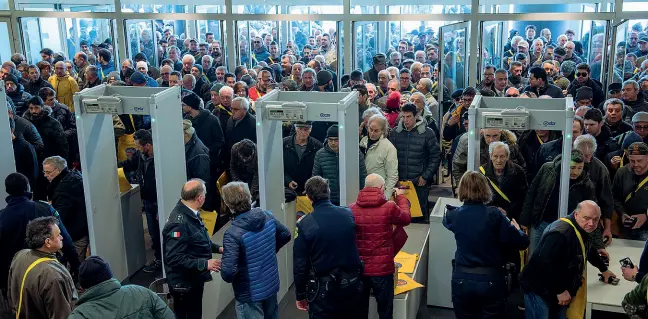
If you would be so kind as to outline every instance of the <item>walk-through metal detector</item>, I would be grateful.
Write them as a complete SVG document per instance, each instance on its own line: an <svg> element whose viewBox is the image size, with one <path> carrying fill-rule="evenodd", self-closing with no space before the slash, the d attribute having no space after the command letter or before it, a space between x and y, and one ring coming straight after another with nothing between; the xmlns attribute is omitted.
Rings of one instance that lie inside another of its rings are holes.
<svg viewBox="0 0 648 319"><path fill-rule="evenodd" d="M479 158L481 133L480 129L535 130L557 130L563 132L563 145L562 150L563 158L569 158L572 148L572 128L574 116L573 100L571 97L555 99L502 98L498 97L485 97L477 94L468 111L469 126L468 131L468 170L477 170L480 162ZM561 166L559 208L560 218L568 215L567 209L568 201L570 164L569 160L563 160Z"/></svg>
<svg viewBox="0 0 648 319"><path fill-rule="evenodd" d="M337 122L339 126L339 150L340 202L342 206L348 205L356 200L359 190L359 139L358 135L359 123L358 98L357 92L340 93L298 92L280 91L275 89L256 101L257 140L259 177L260 207L271 212L282 223L292 230L296 228L296 215L294 209L285 209L291 205L285 204L282 121L314 121ZM278 253L280 271L281 286L278 296L279 301L284 296L293 281L293 240Z"/></svg>
<svg viewBox="0 0 648 319"><path fill-rule="evenodd" d="M128 277L124 234L122 222L122 211L117 172L116 150L112 116L122 114L150 115L154 147L155 169L158 206L158 222L162 230L171 211L175 206L180 196L180 191L186 180L186 174L180 91L180 87L162 88L120 87L102 85L74 94L74 103L79 107L76 115L82 172L89 228L90 247L93 255L100 255L109 262L116 278L122 280Z"/></svg>
<svg viewBox="0 0 648 319"><path fill-rule="evenodd" d="M0 165L0 177L3 181L10 174L16 172L15 160L14 158L13 145L8 113L4 113L7 115L0 116L0 148L6 151L1 152L0 159L2 165ZM3 112L7 112L7 99L5 88L4 81L0 81L0 109ZM4 200L8 195L4 187L0 187L0 209L4 208L7 204Z"/></svg>

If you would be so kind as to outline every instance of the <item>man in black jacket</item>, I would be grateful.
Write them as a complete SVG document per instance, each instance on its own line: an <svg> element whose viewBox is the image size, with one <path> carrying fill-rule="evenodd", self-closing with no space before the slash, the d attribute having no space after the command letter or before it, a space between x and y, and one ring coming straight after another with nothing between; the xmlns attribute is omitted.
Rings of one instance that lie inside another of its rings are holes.
<svg viewBox="0 0 648 319"><path fill-rule="evenodd" d="M401 110L402 118L390 135L389 139L396 148L398 160L398 170L399 180L404 181L412 181L416 190L417 195L425 223L429 221L428 201L429 191L429 185L437 172L441 161L441 150L436 135L430 128L426 126L426 121L418 116L416 106L410 103L406 103Z"/></svg>
<svg viewBox="0 0 648 319"><path fill-rule="evenodd" d="M591 88L592 92L592 100L591 105L595 107L599 105L604 101L605 97L605 93L603 89L603 86L600 81L591 78L591 70L590 66L586 63L579 63L576 68L576 77L570 84L567 91L572 97L576 97L577 90L582 87L587 87Z"/></svg>
<svg viewBox="0 0 648 319"><path fill-rule="evenodd" d="M535 158L535 164L531 167L536 170L531 173L531 176L535 176L537 172L543 164L553 161L556 157L562 153L562 147L563 139L561 136L560 138L543 144L537 152ZM583 120L580 116L575 116L574 118L572 130L572 143L578 136L583 135L584 127Z"/></svg>
<svg viewBox="0 0 648 319"><path fill-rule="evenodd" d="M47 157L58 155L65 158L68 156L69 146L61 123L59 122L51 116L53 110L49 107L44 105L43 100L39 97L33 97L29 102L29 109L23 117L31 122L35 126L43 140L44 147L38 154L39 162Z"/></svg>
<svg viewBox="0 0 648 319"><path fill-rule="evenodd" d="M227 120L225 139L226 143L225 150L221 152L222 156L221 156L224 169L229 169L232 146L238 142L247 139L255 143L256 143L256 120L254 116L249 113L249 107L250 105L248 99L241 97L237 97L232 101L231 108L232 116Z"/></svg>
<svg viewBox="0 0 648 319"><path fill-rule="evenodd" d="M9 118L14 119L15 123L15 133L23 136L27 142L31 144L37 152L43 151L44 146L43 141L38 131L34 125L28 120L19 115L16 116L15 106L14 108L13 103L7 96L7 105Z"/></svg>
<svg viewBox="0 0 648 319"><path fill-rule="evenodd" d="M300 196L304 191L305 182L311 177L316 153L324 146L321 142L310 136L311 126L311 122L301 122L294 124L296 133L283 139L284 176L284 186L292 189Z"/></svg>
<svg viewBox="0 0 648 319"><path fill-rule="evenodd" d="M585 132L595 137L597 146L596 149L596 156L601 162L605 161L608 153L618 150L618 145L612 138L611 132L604 124L603 116L600 110L591 107L584 115L584 120Z"/></svg>
<svg viewBox="0 0 648 319"><path fill-rule="evenodd" d="M26 141L22 135L15 132L15 122L13 118L9 118L10 128L12 136L12 141L16 171L22 174L28 178L30 185L35 183L40 173L35 148Z"/></svg>
<svg viewBox="0 0 648 319"><path fill-rule="evenodd" d="M623 115L625 122L630 122L634 114L638 112L648 112L648 101L647 101L644 93L640 91L640 86L636 81L632 80L628 80L623 83L622 100L625 105Z"/></svg>
<svg viewBox="0 0 648 319"><path fill-rule="evenodd" d="M118 167L123 167L125 175L135 171L136 181L140 186L140 193L144 207L149 234L151 238L155 259L144 268L144 272L155 272L161 270L162 263L161 259L160 232L160 228L158 220L158 200L157 196L154 163L154 157L152 136L149 131L140 129L136 131L133 137L136 145L138 149L130 158L125 161L118 163Z"/></svg>
<svg viewBox="0 0 648 319"><path fill-rule="evenodd" d="M65 260L70 263L71 273L75 275L78 271L80 263L77 256L77 252L71 238L58 213L50 204L42 201L35 201L31 200L30 184L25 176L19 173L12 173L7 176L5 180L5 188L8 195L6 199L7 205L4 209L0 210L0 240L4 246L0 253L0 293L6 296L8 274L12 260L15 254L25 247L25 237L27 224L32 220L41 217L55 216L59 221L59 226L63 240L63 246L62 250ZM72 276L76 281L76 276Z"/></svg>
<svg viewBox="0 0 648 319"><path fill-rule="evenodd" d="M5 83L6 91L7 96L12 100L15 107L19 115L21 115L27 112L28 103L32 97L32 95L26 92L23 86L17 78L14 75L10 74L4 78Z"/></svg>
<svg viewBox="0 0 648 319"><path fill-rule="evenodd" d="M82 176L76 171L72 171L68 169L66 160L58 155L46 158L43 162L43 171L45 176L50 183L47 190L48 198L51 202L53 207L61 214L61 218L63 222L67 227L78 254L79 261L84 261L89 243L89 238L87 217Z"/></svg>
<svg viewBox="0 0 648 319"><path fill-rule="evenodd" d="M195 130L192 126L190 120L183 120L183 125L185 152L186 166L187 180L194 179L202 179L207 185L216 184L212 180L210 172L210 163L209 150L195 134ZM212 195L209 191L214 189L210 186L208 192L207 199L204 209L211 212L214 209L212 201Z"/></svg>
<svg viewBox="0 0 648 319"><path fill-rule="evenodd" d="M362 318L363 308L357 306L362 304L363 288L360 278L362 271L362 263L356 245L356 227L351 209L333 205L330 200L330 190L327 180L318 176L313 176L307 181L305 187L307 196L313 205L314 211L301 219L297 226L297 232L294 243L294 262L293 273L294 277L297 309L307 311L311 319L330 318ZM310 293L320 287L317 294ZM308 284L311 279L315 281L314 285ZM314 274L310 276L311 270L315 270Z"/></svg>
<svg viewBox="0 0 648 319"><path fill-rule="evenodd" d="M520 275L520 283L525 296L525 304L527 317L536 318L542 318L542 314L549 318L565 317L565 313L568 306L576 297L583 283L582 279L586 271L585 256L590 263L599 269L606 281L615 275L606 267L597 250L592 244L590 235L597 227L601 214L598 205L592 201L582 201L567 218L553 222L544 233L536 249Z"/></svg>
<svg viewBox="0 0 648 319"><path fill-rule="evenodd" d="M538 97L543 95L547 95L553 98L562 98L564 97L561 89L553 84L548 83L548 79L546 71L541 67L537 66L533 67L529 70L529 85L524 88L524 92L531 92L535 93Z"/></svg>
<svg viewBox="0 0 648 319"><path fill-rule="evenodd" d="M33 96L37 96L40 89L45 87L52 88L51 84L47 80L41 77L40 69L35 65L30 65L28 68L29 77L28 82L24 89L25 91Z"/></svg>
<svg viewBox="0 0 648 319"><path fill-rule="evenodd" d="M624 108L624 103L620 99L614 98L610 98L603 103L603 112L605 112L605 126L609 129L612 136L614 138L626 132L633 130L633 127L627 122L623 121L622 116Z"/></svg>
<svg viewBox="0 0 648 319"><path fill-rule="evenodd" d="M68 140L69 150L67 160L71 162L77 162L79 154L77 136L76 120L75 116L66 105L59 103L56 97L56 92L51 88L43 88L38 92L38 96L43 100L44 104L52 109L51 117L57 120L62 125L67 142Z"/></svg>
<svg viewBox="0 0 648 319"><path fill-rule="evenodd" d="M167 222L164 227L162 235L164 240L164 262L169 288L174 300L174 310L177 318L187 319L196 318L202 318L202 308L204 283L213 280L210 271L220 272L221 261L212 257L212 253L223 253L222 248L211 241L203 222L199 216L200 210L205 201L206 189L204 181L197 179L193 179L184 184L181 193L181 199L170 214Z"/></svg>
<svg viewBox="0 0 648 319"><path fill-rule="evenodd" d="M641 142L636 142L631 144L627 151L627 155L630 160L629 165L625 165L617 171L612 184L612 192L614 200L614 211L619 215L619 219L625 227L621 227L621 231L628 239L645 241L648 237L648 227L646 211L648 210L648 196L646 196L646 189L645 184L648 179L648 145ZM626 221L631 218L635 219L626 226Z"/></svg>

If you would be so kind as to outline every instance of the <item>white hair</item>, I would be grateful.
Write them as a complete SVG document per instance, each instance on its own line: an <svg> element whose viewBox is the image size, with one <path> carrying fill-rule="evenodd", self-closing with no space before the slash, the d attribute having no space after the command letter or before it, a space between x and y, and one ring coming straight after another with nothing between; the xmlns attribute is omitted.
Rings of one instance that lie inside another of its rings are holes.
<svg viewBox="0 0 648 319"><path fill-rule="evenodd" d="M240 102L241 106L241 107L245 108L246 112L249 110L250 104L249 100L247 98L241 97L237 97L233 99L232 104L234 104L234 102Z"/></svg>
<svg viewBox="0 0 648 319"><path fill-rule="evenodd" d="M510 149L508 145L507 144L500 141L494 141L489 144L489 155L492 155L495 150L499 148L504 148L507 154L507 156L510 156Z"/></svg>
<svg viewBox="0 0 648 319"><path fill-rule="evenodd" d="M232 94L233 97L234 93L234 92L232 88L228 86L223 86L219 91L219 96L223 94L224 92L228 92Z"/></svg>
<svg viewBox="0 0 648 319"><path fill-rule="evenodd" d="M377 87L372 83L366 83L365 85L368 89L370 86L373 87L374 90L377 90Z"/></svg>
<svg viewBox="0 0 648 319"><path fill-rule="evenodd" d="M52 157L48 157L43 161L43 165L51 165L55 167L56 169L61 170L65 169L67 166L67 162L65 159L60 156L50 156Z"/></svg>
<svg viewBox="0 0 648 319"><path fill-rule="evenodd" d="M192 64L195 64L195 57L189 54L185 54L182 58L183 62L186 59L188 59L192 61Z"/></svg>
<svg viewBox="0 0 648 319"><path fill-rule="evenodd" d="M370 126L373 121L380 121L380 123L382 127L382 134L383 136L387 133L389 125L389 124L386 118L381 114L375 114L370 117L367 123L367 126Z"/></svg>
<svg viewBox="0 0 648 319"><path fill-rule="evenodd" d="M378 174L372 173L373 174L368 174L365 179L365 188L374 187L376 188L381 187L385 185L385 181L383 177Z"/></svg>
<svg viewBox="0 0 648 319"><path fill-rule="evenodd" d="M362 117L363 120L365 120L370 117L377 114L382 114L381 110L377 107L371 107L369 108L363 112Z"/></svg>
<svg viewBox="0 0 648 319"><path fill-rule="evenodd" d="M592 152L596 152L597 147L597 143L595 137L589 134L585 134L576 138L574 142L574 149L578 149L582 152L585 150L591 150Z"/></svg>

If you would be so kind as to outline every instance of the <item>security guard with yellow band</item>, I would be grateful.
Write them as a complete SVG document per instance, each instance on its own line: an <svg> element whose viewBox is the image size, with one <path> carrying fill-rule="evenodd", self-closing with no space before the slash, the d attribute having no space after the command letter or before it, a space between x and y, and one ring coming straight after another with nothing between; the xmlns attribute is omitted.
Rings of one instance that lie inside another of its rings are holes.
<svg viewBox="0 0 648 319"><path fill-rule="evenodd" d="M544 318L583 318L585 313L586 291L586 262L588 261L600 271L606 283L612 278L616 277L607 267L594 246L590 234L597 228L601 215L600 207L593 201L587 200L579 203L573 213L550 224L543 234L528 263L523 270L520 276L520 284L525 296L525 314L527 319Z"/></svg>
<svg viewBox="0 0 648 319"><path fill-rule="evenodd" d="M621 231L627 238L635 240L648 240L648 222L646 224L648 208L648 145L642 142L635 142L628 147L627 154L630 164L618 169L612 184L612 192L614 200L614 211L618 214L620 222L622 223Z"/></svg>

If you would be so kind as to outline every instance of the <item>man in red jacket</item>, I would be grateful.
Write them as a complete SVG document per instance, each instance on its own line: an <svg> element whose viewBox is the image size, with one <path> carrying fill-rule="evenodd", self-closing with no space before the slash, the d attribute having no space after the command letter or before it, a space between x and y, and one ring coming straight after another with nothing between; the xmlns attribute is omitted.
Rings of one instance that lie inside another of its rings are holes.
<svg viewBox="0 0 648 319"><path fill-rule="evenodd" d="M409 203L402 189L395 189L396 202L387 200L384 195L385 181L379 174L369 174L365 180L365 187L360 191L357 201L350 206L354 216L356 225L356 242L359 254L364 265L363 280L365 285L363 303L364 311L368 314L369 293L372 289L376 299L380 319L391 319L393 315L393 308L394 288L393 275L395 271L394 258L399 248L394 248L394 226L407 226L411 221Z"/></svg>

